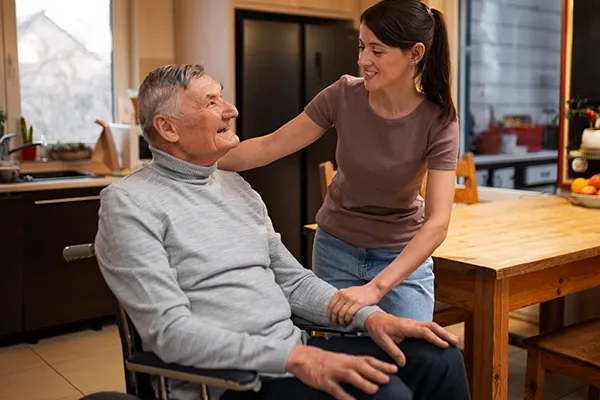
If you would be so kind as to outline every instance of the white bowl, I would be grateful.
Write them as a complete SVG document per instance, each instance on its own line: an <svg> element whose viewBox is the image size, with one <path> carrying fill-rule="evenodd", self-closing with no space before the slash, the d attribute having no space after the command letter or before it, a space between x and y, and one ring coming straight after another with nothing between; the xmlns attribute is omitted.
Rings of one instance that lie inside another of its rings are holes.
<svg viewBox="0 0 600 400"><path fill-rule="evenodd" d="M567 198L572 204L588 208L596 208L600 209L600 195L590 195L572 193L566 196Z"/></svg>
<svg viewBox="0 0 600 400"><path fill-rule="evenodd" d="M600 129L586 128L588 129L584 129L582 136L582 140L581 147L589 149L600 149Z"/></svg>

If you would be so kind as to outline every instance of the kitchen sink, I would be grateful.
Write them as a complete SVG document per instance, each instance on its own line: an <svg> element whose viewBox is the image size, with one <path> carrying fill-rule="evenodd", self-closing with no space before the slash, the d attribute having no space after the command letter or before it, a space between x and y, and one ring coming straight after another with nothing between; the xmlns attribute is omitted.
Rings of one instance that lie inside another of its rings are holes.
<svg viewBox="0 0 600 400"><path fill-rule="evenodd" d="M82 171L69 170L65 171L50 171L38 172L22 173L19 178L20 181L27 182L44 181L51 180L80 179L93 178L98 176L96 175Z"/></svg>

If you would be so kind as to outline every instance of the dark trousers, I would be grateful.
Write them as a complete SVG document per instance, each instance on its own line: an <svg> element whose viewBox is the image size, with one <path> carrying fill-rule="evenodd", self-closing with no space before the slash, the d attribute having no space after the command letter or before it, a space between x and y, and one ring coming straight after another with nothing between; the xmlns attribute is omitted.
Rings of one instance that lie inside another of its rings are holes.
<svg viewBox="0 0 600 400"><path fill-rule="evenodd" d="M344 389L356 399L387 400L470 400L470 395L463 357L459 349L453 347L441 349L425 341L410 339L401 343L400 347L407 359L405 367L401 368L388 384L380 387L376 395L368 395L349 385L343 385ZM305 385L296 378L269 379L263 378L260 393L226 391L221 400L297 400L301 399L328 400L333 398L327 394L316 390ZM327 340L319 337L310 338L308 344L329 351L355 355L368 355L393 364L392 359L375 343L368 337L345 336L347 337L333 337Z"/></svg>

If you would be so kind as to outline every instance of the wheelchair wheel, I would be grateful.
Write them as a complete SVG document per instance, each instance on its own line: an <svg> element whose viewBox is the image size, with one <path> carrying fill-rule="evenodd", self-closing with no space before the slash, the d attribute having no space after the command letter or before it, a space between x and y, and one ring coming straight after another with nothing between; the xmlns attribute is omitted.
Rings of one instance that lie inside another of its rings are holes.
<svg viewBox="0 0 600 400"><path fill-rule="evenodd" d="M140 400L139 398L128 394L117 392L98 392L100 393L89 394L79 399L81 400Z"/></svg>

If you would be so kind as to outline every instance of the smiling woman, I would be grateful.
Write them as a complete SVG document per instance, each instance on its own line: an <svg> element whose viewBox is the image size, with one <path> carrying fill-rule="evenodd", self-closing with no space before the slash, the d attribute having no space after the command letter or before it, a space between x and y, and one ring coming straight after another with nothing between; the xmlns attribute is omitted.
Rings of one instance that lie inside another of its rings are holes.
<svg viewBox="0 0 600 400"><path fill-rule="evenodd" d="M451 97L449 44L445 21L441 13L418 0L382 0L366 10L361 16L358 63L365 73L363 78L346 75L316 95L301 114L273 133L244 141L219 161L219 168L239 171L263 166L310 145L334 125L337 131L337 174L329 186L326 198L316 217L318 225L313 248L313 270L319 276L340 289L329 304L329 318L340 325L348 324L358 309L366 305L377 304L389 313L419 320L431 320L434 307L432 254L445 238L453 202L459 137L456 109ZM428 172L426 205L419 195L425 172Z"/></svg>

